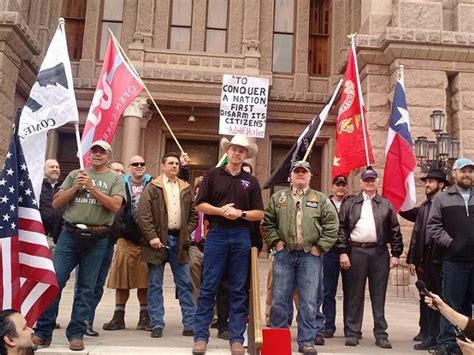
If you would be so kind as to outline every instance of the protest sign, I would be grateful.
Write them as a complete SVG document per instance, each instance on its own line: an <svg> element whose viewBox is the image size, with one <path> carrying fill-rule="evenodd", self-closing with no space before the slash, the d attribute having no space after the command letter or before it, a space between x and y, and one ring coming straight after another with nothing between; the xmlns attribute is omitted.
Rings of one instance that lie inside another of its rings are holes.
<svg viewBox="0 0 474 355"><path fill-rule="evenodd" d="M230 75L223 75L223 81L221 97L220 115L219 134L228 135L244 134L248 137L264 138L265 134L265 126L267 113L268 99L268 89L269 83L268 79L242 76Z"/></svg>

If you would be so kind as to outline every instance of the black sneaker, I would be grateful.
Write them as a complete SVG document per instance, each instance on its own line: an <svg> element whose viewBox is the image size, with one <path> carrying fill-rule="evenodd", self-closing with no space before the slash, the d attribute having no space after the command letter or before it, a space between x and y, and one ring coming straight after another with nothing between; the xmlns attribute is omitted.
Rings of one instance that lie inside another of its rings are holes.
<svg viewBox="0 0 474 355"><path fill-rule="evenodd" d="M154 328L151 333L151 337L154 338L158 338L162 337L163 331L163 329L161 328Z"/></svg>
<svg viewBox="0 0 474 355"><path fill-rule="evenodd" d="M191 329L184 329L182 333L183 336L194 336L193 330Z"/></svg>
<svg viewBox="0 0 474 355"><path fill-rule="evenodd" d="M345 344L347 346L356 346L360 343L359 342L358 338L354 336L349 336L351 337L346 337Z"/></svg>
<svg viewBox="0 0 474 355"><path fill-rule="evenodd" d="M427 336L420 330L418 334L417 335L413 337L413 341L424 341Z"/></svg>
<svg viewBox="0 0 474 355"><path fill-rule="evenodd" d="M325 330L323 335L325 339L326 338L331 338L333 337L335 332L333 331Z"/></svg>
<svg viewBox="0 0 474 355"><path fill-rule="evenodd" d="M321 345L319 346L325 345L325 340L323 336L324 335L316 335L314 342L315 342L315 345Z"/></svg>
<svg viewBox="0 0 474 355"><path fill-rule="evenodd" d="M298 349L299 352L304 354L305 355L317 355L317 351L315 347L312 345L307 344L302 346Z"/></svg>
<svg viewBox="0 0 474 355"><path fill-rule="evenodd" d="M218 331L217 337L224 340L228 340L230 339L229 332L226 330L222 330L224 331Z"/></svg>
<svg viewBox="0 0 474 355"><path fill-rule="evenodd" d="M418 344L416 344L412 347L416 350L428 350L432 348L437 345L437 342L436 337L431 336L429 337L428 337L422 342Z"/></svg>

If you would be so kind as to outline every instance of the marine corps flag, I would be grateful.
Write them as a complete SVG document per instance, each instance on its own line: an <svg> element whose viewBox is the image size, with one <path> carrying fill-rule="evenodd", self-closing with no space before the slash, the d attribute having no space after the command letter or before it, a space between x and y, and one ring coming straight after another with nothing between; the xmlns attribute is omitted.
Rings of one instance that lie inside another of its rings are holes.
<svg viewBox="0 0 474 355"><path fill-rule="evenodd" d="M373 164L374 160L372 150L364 116L364 105L361 93L355 51L354 40L353 38L348 53L348 57L346 70L339 105L339 109L336 127L336 145L332 173L333 177L340 175L346 176L353 170L365 166Z"/></svg>

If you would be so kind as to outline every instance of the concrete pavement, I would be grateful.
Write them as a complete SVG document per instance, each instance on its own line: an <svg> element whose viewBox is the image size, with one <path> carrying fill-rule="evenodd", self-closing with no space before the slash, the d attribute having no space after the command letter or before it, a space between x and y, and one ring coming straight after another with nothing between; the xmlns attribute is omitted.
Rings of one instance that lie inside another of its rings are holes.
<svg viewBox="0 0 474 355"><path fill-rule="evenodd" d="M175 291L169 266L167 266L165 274L164 291L166 313L165 318L166 324L162 338L154 339L150 337L150 332L134 330L138 320L139 309L135 291L131 291L131 296L126 309L126 325L127 329L118 331L102 331L102 324L110 320L114 309L114 290L106 288L102 301L97 310L94 328L101 333L99 337L84 337L86 349L81 352L73 352L68 349L68 342L64 333L70 316L73 292L74 277L69 281L67 286L63 292L58 320L62 328L54 331L52 347L38 350L38 354L66 354L70 353L81 354L138 354L142 355L155 354L168 354L173 355L190 354L193 341L192 337L183 337L181 333L183 329L178 301L175 298ZM407 354L421 354L426 353L412 350L415 343L411 340L418 331L418 301L413 298L401 298L387 297L386 316L389 326L388 333L393 346L391 350L381 349L375 346L372 331L373 324L370 301L366 298L364 315L363 338L359 346L355 347L345 347L342 332L342 296L339 290L338 297L338 308L337 323L338 329L334 338L326 339L326 345L317 347L319 354L388 354L392 355ZM217 330L211 328L211 337L208 347L208 354L229 354L229 347L228 342L217 338ZM263 313L265 309L266 277L268 268L268 261L264 259L259 259L261 304ZM295 321L291 329L293 354L297 354Z"/></svg>

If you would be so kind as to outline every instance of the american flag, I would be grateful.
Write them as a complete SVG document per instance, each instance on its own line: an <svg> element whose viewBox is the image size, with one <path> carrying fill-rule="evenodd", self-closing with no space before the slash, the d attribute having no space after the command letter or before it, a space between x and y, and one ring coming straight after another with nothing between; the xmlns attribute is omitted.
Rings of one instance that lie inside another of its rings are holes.
<svg viewBox="0 0 474 355"><path fill-rule="evenodd" d="M0 273L2 277L0 292L0 299L1 309L13 308L23 314L31 327L57 295L58 289L56 276L38 207L39 203L35 197L20 143L17 134L14 134L7 152L0 180Z"/></svg>

